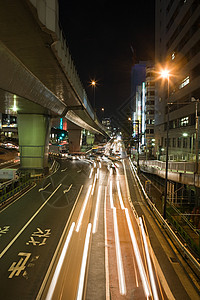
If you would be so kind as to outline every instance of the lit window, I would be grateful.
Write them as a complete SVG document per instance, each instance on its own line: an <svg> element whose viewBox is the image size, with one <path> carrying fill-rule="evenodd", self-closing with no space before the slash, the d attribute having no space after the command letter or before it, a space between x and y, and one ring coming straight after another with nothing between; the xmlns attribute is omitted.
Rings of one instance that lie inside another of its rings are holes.
<svg viewBox="0 0 200 300"><path fill-rule="evenodd" d="M183 126L187 126L189 123L189 117L183 117L185 118L181 118L180 121L180 125Z"/></svg>
<svg viewBox="0 0 200 300"><path fill-rule="evenodd" d="M187 77L183 79L182 83L179 85L179 89L181 89L188 84L189 84L190 80L190 79L188 75Z"/></svg>

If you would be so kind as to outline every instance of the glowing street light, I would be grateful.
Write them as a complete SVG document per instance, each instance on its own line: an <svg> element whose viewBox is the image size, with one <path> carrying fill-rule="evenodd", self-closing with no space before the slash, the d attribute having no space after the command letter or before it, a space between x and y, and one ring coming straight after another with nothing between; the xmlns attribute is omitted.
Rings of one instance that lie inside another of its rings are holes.
<svg viewBox="0 0 200 300"><path fill-rule="evenodd" d="M169 156L168 158L169 142L169 79L171 75L169 70L167 69L162 69L160 73L162 79L167 79L168 90L167 99L167 120L166 137L166 159L165 176L165 189L164 196L163 213L163 218L166 219L166 212L167 196L168 188L167 190L168 176L168 162Z"/></svg>
<svg viewBox="0 0 200 300"><path fill-rule="evenodd" d="M93 95L94 107L94 111L95 109L95 89L97 82L95 80L91 80L90 86L91 85L93 89Z"/></svg>

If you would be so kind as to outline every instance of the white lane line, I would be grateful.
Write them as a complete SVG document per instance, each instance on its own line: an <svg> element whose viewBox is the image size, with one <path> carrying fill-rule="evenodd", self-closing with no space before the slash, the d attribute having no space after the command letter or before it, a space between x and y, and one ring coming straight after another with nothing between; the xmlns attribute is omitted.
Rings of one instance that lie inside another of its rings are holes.
<svg viewBox="0 0 200 300"><path fill-rule="evenodd" d="M129 213L127 208L125 208L125 212L128 226L131 239L132 243L133 250L135 254L139 271L143 286L145 294L147 298L151 296L151 293L144 267L141 256L139 250L137 242L133 229L130 218Z"/></svg>
<svg viewBox="0 0 200 300"><path fill-rule="evenodd" d="M143 218L139 217L139 220L141 228L142 234L144 245L147 261L148 268L149 272L151 285L153 294L153 298L156 300L158 300L159 299L156 287L155 279L154 278L152 266L149 252L147 242L146 235L145 233L143 224L142 219Z"/></svg>
<svg viewBox="0 0 200 300"><path fill-rule="evenodd" d="M102 186L100 185L98 189L98 191L96 205L94 218L93 225L93 230L92 232L93 234L96 233L97 223L99 211L100 199L101 194L101 190Z"/></svg>
<svg viewBox="0 0 200 300"><path fill-rule="evenodd" d="M76 232L78 232L80 228L82 221L83 217L86 207L90 194L92 186L93 185L90 185L87 192L86 196L84 200L83 207L82 205L81 211L79 216L77 225L76 230Z"/></svg>
<svg viewBox="0 0 200 300"><path fill-rule="evenodd" d="M59 184L59 185L54 191L40 207L35 213L23 227L18 233L11 241L6 247L0 254L0 258L2 258L2 257L8 250L11 246L22 233L32 221L38 214L46 204L56 192L60 187L63 184Z"/></svg>
<svg viewBox="0 0 200 300"><path fill-rule="evenodd" d="M61 172L63 172L67 170L69 168L64 168L66 169L62 169Z"/></svg>
<svg viewBox="0 0 200 300"><path fill-rule="evenodd" d="M41 300L42 295L46 285L52 269L56 259L62 243L64 239L65 235L67 231L68 226L70 222L75 209L81 193L83 188L83 186L82 184L78 194L72 209L66 224L62 234L60 238L59 242L55 251L52 259L49 266L39 291L35 300Z"/></svg>
<svg viewBox="0 0 200 300"><path fill-rule="evenodd" d="M105 235L105 264L106 280L106 300L110 300L109 281L109 271L108 254L108 245L107 228L107 224L106 207L106 199L107 191L107 187L105 187L105 191L104 208L104 219Z"/></svg>
<svg viewBox="0 0 200 300"><path fill-rule="evenodd" d="M46 298L46 300L51 300L55 289L55 287L57 283L58 279L63 263L65 256L67 252L68 247L73 233L75 225L75 222L73 222L71 226L65 242L62 252L57 265L51 282Z"/></svg>
<svg viewBox="0 0 200 300"><path fill-rule="evenodd" d="M41 188L38 190L39 192L44 190L50 185L52 184L51 183L47 184L44 188Z"/></svg>
<svg viewBox="0 0 200 300"><path fill-rule="evenodd" d="M117 187L118 195L120 203L121 209L124 210L125 209L124 204L122 198L121 192L120 188L119 181L117 181Z"/></svg>
<svg viewBox="0 0 200 300"><path fill-rule="evenodd" d="M89 222L87 229L87 231L85 241L83 254L81 268L79 279L79 283L78 287L77 298L75 299L79 300L82 300L83 291L85 275L87 259L88 255L89 244L91 231L92 224L90 223Z"/></svg>

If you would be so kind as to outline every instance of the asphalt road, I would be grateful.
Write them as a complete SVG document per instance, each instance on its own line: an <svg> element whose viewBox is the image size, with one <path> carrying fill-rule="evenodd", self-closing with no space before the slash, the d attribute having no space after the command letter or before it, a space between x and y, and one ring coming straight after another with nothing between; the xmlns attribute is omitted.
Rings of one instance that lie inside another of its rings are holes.
<svg viewBox="0 0 200 300"><path fill-rule="evenodd" d="M47 178L0 213L0 299L86 299L90 300L105 299L198 299L197 293L192 286L179 263L173 263L174 253L150 214L138 191L137 183L131 171L128 159L116 163L116 171L108 167L109 161L96 161L92 163L85 160L69 161L61 159L59 171ZM125 152L121 148L121 157L126 158ZM144 234L148 231L148 235Z"/></svg>

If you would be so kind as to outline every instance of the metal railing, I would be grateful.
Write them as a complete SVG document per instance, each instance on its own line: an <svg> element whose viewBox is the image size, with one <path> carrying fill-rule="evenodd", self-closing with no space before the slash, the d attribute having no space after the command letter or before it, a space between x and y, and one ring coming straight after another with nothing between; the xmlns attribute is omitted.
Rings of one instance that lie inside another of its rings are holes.
<svg viewBox="0 0 200 300"><path fill-rule="evenodd" d="M181 241L172 229L167 222L162 216L150 199L147 194L138 176L136 170L136 168L130 158L129 157L132 172L136 178L142 193L144 198L146 201L149 207L156 217L162 226L168 232L169 236L173 239L176 244L182 251L185 257L187 257L190 261L196 268L200 273L200 264Z"/></svg>

